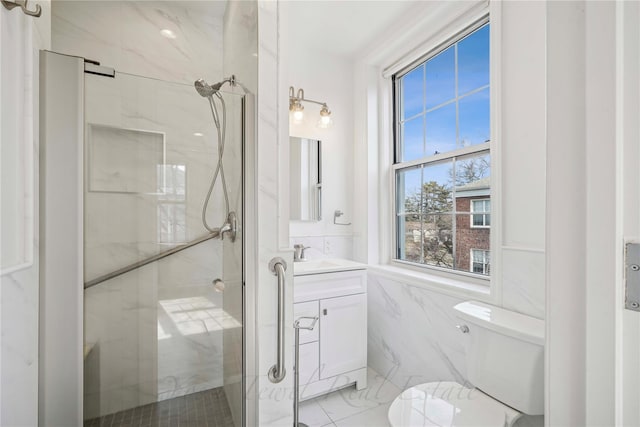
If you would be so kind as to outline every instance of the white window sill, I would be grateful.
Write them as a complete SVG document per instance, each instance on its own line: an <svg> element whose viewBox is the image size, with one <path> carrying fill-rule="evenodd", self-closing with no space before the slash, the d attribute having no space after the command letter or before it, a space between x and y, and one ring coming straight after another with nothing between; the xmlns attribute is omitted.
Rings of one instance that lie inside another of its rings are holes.
<svg viewBox="0 0 640 427"><path fill-rule="evenodd" d="M417 271L407 268L386 264L388 265L368 265L368 271L394 281L403 283L411 286L436 292L447 295L464 299L471 299L491 303L492 299L489 282L485 285L472 283L459 279L445 277L427 272Z"/></svg>

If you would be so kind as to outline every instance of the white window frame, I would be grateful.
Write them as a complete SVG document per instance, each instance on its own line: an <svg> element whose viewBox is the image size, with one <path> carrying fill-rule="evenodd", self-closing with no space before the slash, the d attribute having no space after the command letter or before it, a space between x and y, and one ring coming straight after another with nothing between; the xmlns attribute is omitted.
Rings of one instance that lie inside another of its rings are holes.
<svg viewBox="0 0 640 427"><path fill-rule="evenodd" d="M368 263L370 271L391 281L461 299L472 299L500 305L502 297L502 254L501 187L502 165L501 140L501 54L503 50L502 27L502 2L449 2L437 3L438 13L433 13L435 9L420 8L413 25L400 29L391 29L380 36L383 42L370 52L363 55L354 65L363 78L354 81L354 103L368 107L357 111L354 132L354 154L366 160L369 173L355 174L355 186L364 190L355 195L353 213L364 220L353 230L364 238L354 240L354 257ZM490 238L492 254L492 269L495 274L488 278L466 272L452 273L419 267L393 259L395 254L395 231L394 220L395 190L394 181L391 177L394 157L392 140L393 136L393 93L391 76L432 49L442 44L484 16L490 16L490 63L491 136L489 144L492 158L491 189L493 227Z"/></svg>
<svg viewBox="0 0 640 427"><path fill-rule="evenodd" d="M397 171L420 165L426 166L451 159L476 155L489 154L492 158L492 170L494 161L491 149L494 135L494 107L495 93L493 87L494 79L493 74L494 64L493 43L490 50L490 79L489 83L490 97L490 129L491 137L489 142L473 145L411 161L395 163L394 159L399 157L399 144L396 144L397 120L396 114L400 110L395 108L401 101L399 91L395 91L395 81L391 82L393 96L390 108L391 120L391 156L390 163L391 201L390 220L389 225L392 229L390 243L390 264L428 273L433 273L442 277L451 278L458 281L461 277L466 281L471 280L473 283L487 285L492 276L459 270L418 263L397 258L398 237L397 232L397 199L396 176ZM488 12L468 21L466 26L452 34L434 48L402 68L395 71L392 75L403 74L434 57L476 30L487 24L492 24ZM494 240L492 236L491 241L491 248ZM493 188L493 178L492 176L491 188ZM493 198L493 192L489 198ZM494 35L490 34L492 40Z"/></svg>
<svg viewBox="0 0 640 427"><path fill-rule="evenodd" d="M479 229L490 229L492 224L486 225L486 221L487 217L491 215L491 210L488 211L484 210L480 212L482 213L477 213L474 209L474 202L483 201L481 202L491 201L490 197L479 199L470 199L470 213L471 211L470 220L470 228ZM483 219L483 225L474 225L474 215L482 215Z"/></svg>
<svg viewBox="0 0 640 427"><path fill-rule="evenodd" d="M474 273L477 274L486 274L487 265L488 266L492 265L491 264L491 250L489 249L472 249L474 248L470 249L470 264L469 268L471 272L473 272L474 262L474 252L482 252L483 258L483 273ZM489 262L486 262L487 258L489 259ZM489 254L488 258L487 254ZM490 267L489 270L491 270Z"/></svg>

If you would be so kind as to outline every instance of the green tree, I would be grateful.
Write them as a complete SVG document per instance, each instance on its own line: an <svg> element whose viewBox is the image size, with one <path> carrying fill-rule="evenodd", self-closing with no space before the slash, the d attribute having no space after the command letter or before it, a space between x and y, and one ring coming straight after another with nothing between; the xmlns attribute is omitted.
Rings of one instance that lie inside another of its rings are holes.
<svg viewBox="0 0 640 427"><path fill-rule="evenodd" d="M418 215L408 217L407 230L421 230L422 236L419 243L413 243L412 234L408 235L406 251L410 259L427 264L451 268L453 264L453 249L451 215L453 208L453 203L450 186L446 184L441 184L435 181L424 182L420 190L405 197L405 208L407 212L414 212ZM438 213L450 213L443 216Z"/></svg>
<svg viewBox="0 0 640 427"><path fill-rule="evenodd" d="M420 191L417 191L405 197L405 208L406 212L413 212L425 215L429 213L440 212L448 212L452 210L451 189L446 185L440 184L435 181L430 181L423 184Z"/></svg>

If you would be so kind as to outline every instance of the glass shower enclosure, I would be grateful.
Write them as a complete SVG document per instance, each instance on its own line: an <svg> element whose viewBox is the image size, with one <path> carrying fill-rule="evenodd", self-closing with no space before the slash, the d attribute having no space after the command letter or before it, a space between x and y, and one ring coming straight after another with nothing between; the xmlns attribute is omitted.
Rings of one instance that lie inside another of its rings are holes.
<svg viewBox="0 0 640 427"><path fill-rule="evenodd" d="M224 86L221 93L226 109L226 131L221 142L208 100L200 96L193 86L116 72L114 77L93 73L84 73L84 389L84 425L116 425L148 417L153 425L166 420L180 420L181 425L243 426L243 175L245 96ZM209 232L202 220L217 229L227 224L226 197L230 212L235 213L237 234ZM219 175L207 206L203 208L221 154L224 179Z"/></svg>

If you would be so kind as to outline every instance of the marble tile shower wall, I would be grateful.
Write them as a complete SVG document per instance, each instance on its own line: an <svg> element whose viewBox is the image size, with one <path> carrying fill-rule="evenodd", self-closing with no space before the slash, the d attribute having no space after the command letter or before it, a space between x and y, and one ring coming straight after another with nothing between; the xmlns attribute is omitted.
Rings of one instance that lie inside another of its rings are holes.
<svg viewBox="0 0 640 427"><path fill-rule="evenodd" d="M59 2L55 3L53 15L53 50L94 59L117 69L116 79L86 75L85 88L86 154L85 203L85 280L89 280L206 233L201 224L201 209L217 159L214 128L207 102L196 94L191 83L197 78L217 79L222 73L222 28L223 2ZM209 241L87 290L85 297L85 340L93 346L85 361L85 419L144 404L223 385L223 330L238 329L241 324L225 309L222 294L214 292L211 279L223 276L223 247L219 241ZM236 138L225 149L225 163L232 194L240 194L240 177L233 178L242 152ZM206 220L215 228L223 222L223 200L219 187L213 194ZM231 135L238 135L240 102L231 94L226 98ZM174 40L162 37L159 31L166 28L178 35ZM240 202L232 197L232 207ZM152 78L131 76L126 72Z"/></svg>
<svg viewBox="0 0 640 427"><path fill-rule="evenodd" d="M52 2L52 47L54 51L79 56L98 61L103 65L112 67L119 71L165 80L192 84L197 78L216 79L222 78L222 23L226 2L218 1L59 1ZM175 38L164 38L159 32L164 29L172 31Z"/></svg>
<svg viewBox="0 0 640 427"><path fill-rule="evenodd" d="M217 159L214 143L214 130L206 101L196 95L190 86L125 75L112 79L88 75L85 82L87 135L85 210L85 280L90 280L183 242L192 240L205 234L201 221L201 209ZM211 286L212 279L222 276L222 245L218 240L204 243L89 289L85 298L85 340L94 346L86 361L85 416L89 418L144 404L222 385L223 330L238 328L239 322L223 309L223 298ZM223 200L218 187L213 196L207 218L212 227L223 222ZM230 138L224 160L228 171L241 170L235 166L241 159L239 139ZM230 135L239 134L239 101L232 95L227 95ZM240 178L229 175L232 209L239 204ZM205 135L194 137L194 129Z"/></svg>

